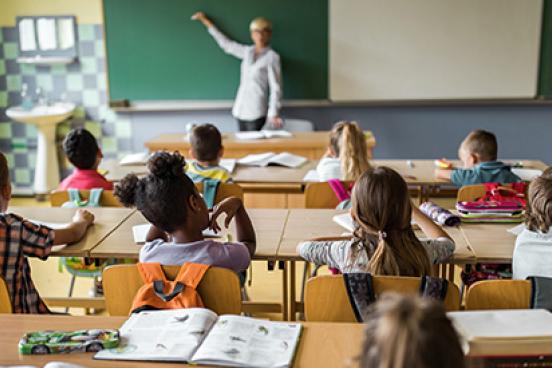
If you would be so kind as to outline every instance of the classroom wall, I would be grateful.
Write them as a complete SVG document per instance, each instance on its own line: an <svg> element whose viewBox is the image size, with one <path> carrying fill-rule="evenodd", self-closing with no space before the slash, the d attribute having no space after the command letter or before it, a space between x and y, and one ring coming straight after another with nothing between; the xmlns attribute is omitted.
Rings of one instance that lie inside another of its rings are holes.
<svg viewBox="0 0 552 368"><path fill-rule="evenodd" d="M9 121L5 114L6 107L19 104L21 84L26 82L32 90L39 84L52 98L58 98L66 91L66 98L81 106L70 123L61 125L58 131L58 141L73 126L84 126L97 135L106 157L117 157L131 151L143 150L143 142L162 132L182 132L187 122L214 122L224 131L237 130L229 109L209 111L117 114L108 108L101 10L101 0L0 0L0 150L6 153L12 170L12 181L20 188L32 187L36 148L36 132L33 127ZM552 164L552 152L549 141L552 137L552 106L540 105L518 106L491 105L487 106L464 106L354 107L285 108L283 116L312 120L318 129L329 129L334 121L345 119L358 120L364 128L372 130L376 136L378 143L375 153L376 158L416 158L455 157L458 144L469 130L479 128L490 129L498 135L500 142L500 156L516 158L538 158ZM78 22L79 52L79 63L67 66L41 67L19 65L15 61L17 54L15 15L76 14Z"/></svg>

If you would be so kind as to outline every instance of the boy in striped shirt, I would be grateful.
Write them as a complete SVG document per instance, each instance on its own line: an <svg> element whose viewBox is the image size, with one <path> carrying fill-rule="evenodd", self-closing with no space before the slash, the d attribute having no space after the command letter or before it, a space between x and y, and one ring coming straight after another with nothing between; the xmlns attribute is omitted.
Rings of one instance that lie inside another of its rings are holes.
<svg viewBox="0 0 552 368"><path fill-rule="evenodd" d="M222 136L218 129L213 124L202 124L204 125L195 126L190 133L190 142L191 148L189 153L195 161L188 161L186 165L186 173L194 183L202 182L206 180L217 180L224 183L231 182L231 176L229 172L219 164L225 150L222 144Z"/></svg>
<svg viewBox="0 0 552 368"><path fill-rule="evenodd" d="M10 296L13 313L49 313L49 310L39 295L31 278L31 272L27 257L35 257L45 260L50 255L53 245L67 244L79 241L85 234L88 228L94 222L94 217L90 212L81 209L77 210L71 223L65 229L52 230L46 226L35 224L17 215L7 212L8 207L11 196L11 184L9 178L9 172L6 157L0 152L0 275L6 282Z"/></svg>

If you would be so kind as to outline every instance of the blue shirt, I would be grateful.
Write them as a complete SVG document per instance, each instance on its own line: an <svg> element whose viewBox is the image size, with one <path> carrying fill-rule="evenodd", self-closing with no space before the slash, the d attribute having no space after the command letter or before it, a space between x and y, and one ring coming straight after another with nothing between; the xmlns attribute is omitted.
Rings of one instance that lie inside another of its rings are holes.
<svg viewBox="0 0 552 368"><path fill-rule="evenodd" d="M466 169L456 169L452 171L451 177L451 181L455 186L460 187L467 185L481 184L486 183L492 183L496 182L504 184L523 181L518 176L511 172L511 167L500 161L488 161L476 165L472 168Z"/></svg>

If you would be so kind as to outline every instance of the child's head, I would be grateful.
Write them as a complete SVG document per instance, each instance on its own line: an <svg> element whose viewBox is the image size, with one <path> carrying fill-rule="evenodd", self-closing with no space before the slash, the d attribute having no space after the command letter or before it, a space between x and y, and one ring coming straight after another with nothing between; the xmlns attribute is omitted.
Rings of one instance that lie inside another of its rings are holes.
<svg viewBox="0 0 552 368"><path fill-rule="evenodd" d="M465 367L464 355L457 335L441 304L433 300L395 294L388 294L381 297L368 317L364 343L360 359L362 368L461 368Z"/></svg>
<svg viewBox="0 0 552 368"><path fill-rule="evenodd" d="M330 134L330 150L333 156L340 158L343 180L349 180L356 181L361 174L370 167L366 142L365 134L359 127L356 122L342 121L335 124Z"/></svg>
<svg viewBox="0 0 552 368"><path fill-rule="evenodd" d="M194 184L185 173L185 158L178 153L157 152L148 161L149 174L145 177L140 179L134 174L127 175L115 188L114 194L126 207L136 207L151 224L166 232L172 233L178 230L195 229L204 230L208 225L209 217L208 210Z"/></svg>
<svg viewBox="0 0 552 368"><path fill-rule="evenodd" d="M401 175L387 167L379 167L369 169L363 173L355 184L352 195L352 206L351 213L358 227L355 231L356 252L360 246L365 248L370 257L367 271L373 274L386 275L416 276L429 275L431 271L429 259L426 251L414 233L411 226L412 207L407 185Z"/></svg>
<svg viewBox="0 0 552 368"><path fill-rule="evenodd" d="M11 198L11 186L9 174L9 170L7 160L4 154L0 152L0 209L3 213L7 210L8 204Z"/></svg>
<svg viewBox="0 0 552 368"><path fill-rule="evenodd" d="M552 224L552 168L547 168L541 176L533 180L529 186L528 193L528 199L525 224L530 231L540 231L547 234Z"/></svg>
<svg viewBox="0 0 552 368"><path fill-rule="evenodd" d="M221 134L215 126L211 124L202 124L193 128L190 134L190 140L191 148L190 153L193 158L201 162L207 162L217 164L222 156L223 152L222 139Z"/></svg>
<svg viewBox="0 0 552 368"><path fill-rule="evenodd" d="M65 138L63 142L63 149L69 160L76 168L83 170L96 170L102 158L102 153L98 146L96 139L90 132L83 128L78 128L70 131Z"/></svg>
<svg viewBox="0 0 552 368"><path fill-rule="evenodd" d="M497 141L495 136L493 133L483 130L475 130L468 134L468 135L461 144L459 150L459 157L465 168L469 168L477 164L482 162L495 161L497 158Z"/></svg>

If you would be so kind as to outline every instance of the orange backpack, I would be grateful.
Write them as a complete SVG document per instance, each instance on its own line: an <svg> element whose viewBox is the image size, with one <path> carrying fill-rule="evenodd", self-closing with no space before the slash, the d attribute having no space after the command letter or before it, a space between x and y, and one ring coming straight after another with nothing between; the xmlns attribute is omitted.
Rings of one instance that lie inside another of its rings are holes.
<svg viewBox="0 0 552 368"><path fill-rule="evenodd" d="M138 269L145 284L139 289L133 301L131 313L136 313L144 310L167 309L173 309L203 307L203 302L196 288L202 279L209 266L207 265L192 263L184 263L181 267L174 281L167 280L160 263L137 263Z"/></svg>

